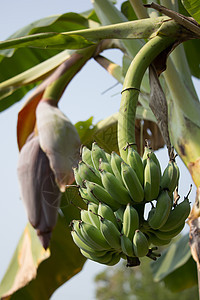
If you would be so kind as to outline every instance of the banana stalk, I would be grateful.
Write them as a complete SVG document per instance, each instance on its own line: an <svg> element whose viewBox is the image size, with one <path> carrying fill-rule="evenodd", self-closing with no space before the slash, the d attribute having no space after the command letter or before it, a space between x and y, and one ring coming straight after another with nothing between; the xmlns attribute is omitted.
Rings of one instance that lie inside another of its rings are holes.
<svg viewBox="0 0 200 300"><path fill-rule="evenodd" d="M158 55L160 53L169 46L173 44L175 40L173 37L167 38L161 35L159 35L147 42L143 47L137 54L133 60L127 72L124 82L121 101L118 123L118 142L120 154L126 163L127 161L127 151L123 151L126 149L127 143L131 144L135 149L135 118L136 110L140 88L141 82L144 74L147 68L150 64Z"/></svg>

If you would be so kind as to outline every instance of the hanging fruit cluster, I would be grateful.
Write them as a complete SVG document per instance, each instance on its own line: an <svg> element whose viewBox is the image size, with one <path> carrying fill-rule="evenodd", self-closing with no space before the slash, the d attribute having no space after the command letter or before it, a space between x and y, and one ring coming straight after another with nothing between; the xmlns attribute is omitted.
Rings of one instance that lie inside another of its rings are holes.
<svg viewBox="0 0 200 300"><path fill-rule="evenodd" d="M190 205L188 195L181 203L177 203L179 198L174 199L174 191L178 185L179 177L179 170L174 158L170 160L162 175L159 162L154 152L147 145L142 158L129 144L126 148L127 154L127 163L116 153L112 151L111 155L107 153L95 143L93 142L91 152L85 145L82 149L82 159L74 170L75 178L81 196L88 206L88 210L81 210L81 220L75 220L71 223L73 240L80 249L81 253L87 258L106 265L115 265L122 258L127 259L127 266L134 266L140 264L139 258L145 256L155 260L160 255L155 252L156 246L165 245L169 243L173 237L180 233L190 212ZM150 202L152 207L146 220L144 215L145 205Z"/></svg>

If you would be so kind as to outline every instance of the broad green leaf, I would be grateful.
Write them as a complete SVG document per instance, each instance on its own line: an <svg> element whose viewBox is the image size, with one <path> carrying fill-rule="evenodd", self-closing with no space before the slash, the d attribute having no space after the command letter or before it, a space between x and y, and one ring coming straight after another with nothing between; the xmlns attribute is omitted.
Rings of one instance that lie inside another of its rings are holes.
<svg viewBox="0 0 200 300"><path fill-rule="evenodd" d="M186 289L193 287L194 285L198 285L197 271L197 267L195 262L191 256L188 261L183 265L167 276L163 279L165 286L173 292L179 292Z"/></svg>
<svg viewBox="0 0 200 300"><path fill-rule="evenodd" d="M0 296L7 295L11 295L12 299L41 299L48 300L50 297L56 289L76 274L81 271L82 268L86 259L82 255L78 247L74 243L71 237L69 223L74 219L80 219L80 210L76 207L85 207L85 205L78 194L78 190L71 187L62 195L61 209L63 209L64 214L59 215L57 223L52 235L50 249L45 252L42 247L35 231L28 223L18 245L10 265L0 285Z"/></svg>
<svg viewBox="0 0 200 300"><path fill-rule="evenodd" d="M34 34L14 39L11 39L0 43L0 49L31 47L45 49L80 49L101 41L103 39L139 39L143 38L145 39L150 38L156 35L162 24L165 28L165 21L168 20L167 26L169 35L176 34L176 24L174 21L170 21L168 17L160 17L158 18L152 18L134 21L126 22L118 24L114 24L93 29L78 30L71 32L53 33L51 32Z"/></svg>
<svg viewBox="0 0 200 300"><path fill-rule="evenodd" d="M51 72L68 58L69 58L72 53L75 51L71 50L65 50L60 53L54 56L35 66L25 71L20 74L13 77L1 83L0 84L0 100L11 94L17 89L18 89L22 86L24 86L36 82L34 81L39 81L47 77L49 74Z"/></svg>
<svg viewBox="0 0 200 300"><path fill-rule="evenodd" d="M200 8L199 1L197 0L182 0L182 2L186 9L195 20L200 24Z"/></svg>
<svg viewBox="0 0 200 300"><path fill-rule="evenodd" d="M0 82L3 82L39 64L52 57L60 52L60 50L46 49L29 48L25 47L26 48L14 49L9 49L0 51ZM18 38L26 35L44 32L62 32L67 29L68 30L77 30L84 29L90 27L95 27L99 26L97 22L90 20L90 16L91 12L86 12L85 16L73 13L68 13L45 18L32 23L14 33L10 38ZM34 83L19 89L11 95L7 97L7 101L0 104L0 111L2 111L21 99L27 92L35 86L35 83Z"/></svg>
<svg viewBox="0 0 200 300"><path fill-rule="evenodd" d="M199 53L200 45L200 41L199 39L197 40L190 40L183 43L183 44L187 58L188 62L192 75L196 77L196 78L200 78L200 57Z"/></svg>
<svg viewBox="0 0 200 300"><path fill-rule="evenodd" d="M173 291L179 291L192 286L197 283L197 279L196 264L192 258L190 249L189 244L189 235L187 234L182 236L179 240L173 243L164 251L159 259L151 264L152 269L155 281L157 282L163 280L168 288L169 288Z"/></svg>

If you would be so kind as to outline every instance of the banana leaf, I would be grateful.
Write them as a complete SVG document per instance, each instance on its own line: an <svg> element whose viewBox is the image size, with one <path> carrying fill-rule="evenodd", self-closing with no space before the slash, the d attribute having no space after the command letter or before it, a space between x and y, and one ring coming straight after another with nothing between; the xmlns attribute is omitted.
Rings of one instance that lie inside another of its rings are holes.
<svg viewBox="0 0 200 300"><path fill-rule="evenodd" d="M195 20L200 24L200 9L199 2L195 0L182 0L182 2L184 6L186 9Z"/></svg>
<svg viewBox="0 0 200 300"><path fill-rule="evenodd" d="M0 100L0 111L4 110L16 102L22 99L25 94L43 79L59 65L73 51L67 51L60 53L61 49L57 50L51 49L44 49L30 48L24 47L26 48L14 49L8 49L0 51L0 67L1 71L0 76L0 82L4 82L9 79L11 79L11 81L0 87L1 98L6 99L6 102ZM98 23L90 19L92 15L92 11L88 12L85 12L84 15L73 13L68 13L44 18L30 24L19 30L11 36L9 38L17 39L25 36L49 32L55 32L57 33L62 32L66 29L71 31L76 30L85 29L90 27L97 27ZM19 90L11 89L13 81ZM5 88L6 84L10 84L11 86L6 92ZM21 85L23 81L25 84L20 87L19 80ZM5 93L4 97L1 93ZM12 77L19 75L19 77ZM44 62L49 59L49 61Z"/></svg>
<svg viewBox="0 0 200 300"><path fill-rule="evenodd" d="M182 236L179 240L173 243L163 252L161 256L157 261L152 263L151 266L154 278L154 281L158 282L163 280L167 288L174 292L178 292L185 289L192 287L194 285L198 284L196 264L191 255L189 244L189 237L187 233L186 235Z"/></svg>

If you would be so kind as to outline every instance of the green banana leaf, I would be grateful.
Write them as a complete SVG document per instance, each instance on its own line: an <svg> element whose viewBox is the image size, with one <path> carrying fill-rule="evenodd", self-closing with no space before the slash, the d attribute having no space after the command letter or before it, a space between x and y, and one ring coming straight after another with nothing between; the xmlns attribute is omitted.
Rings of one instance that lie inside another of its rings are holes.
<svg viewBox="0 0 200 300"><path fill-rule="evenodd" d="M30 89L34 88L37 83L34 81L38 81L46 77L49 72L53 71L57 65L61 63L66 52L66 58L73 51L67 51L60 53L62 50L44 49L30 48L24 47L26 48L14 49L8 49L0 51L0 82L4 82L9 79L12 81L3 84L4 90L2 90L0 86L1 98L6 99L6 102L0 101L0 111L2 111L21 99ZM32 34L39 34L42 32L62 32L67 29L71 31L95 27L99 26L96 20L94 12L91 11L83 13L83 15L74 13L68 13L45 18L32 23L14 33L10 38L15 38L15 39ZM18 90L13 89L12 84L18 85ZM9 83L11 86L6 92L5 87ZM23 87L23 81L24 81L29 84ZM19 73L20 75L12 80L13 77L18 75ZM45 63L45 61L49 59L52 59ZM94 17L94 21L90 19ZM22 86L20 88L19 81ZM30 72L26 71L30 69Z"/></svg>
<svg viewBox="0 0 200 300"><path fill-rule="evenodd" d="M200 24L200 10L199 1L193 0L181 0L186 9L195 20Z"/></svg>
<svg viewBox="0 0 200 300"><path fill-rule="evenodd" d="M62 195L61 206L61 213L59 214L57 223L52 235L50 248L45 252L39 241L36 233L30 224L27 225L17 247L7 271L0 285L0 297L12 299L49 299L55 290L77 273L80 272L86 260L79 251L79 249L74 243L71 237L69 224L74 219L80 219L80 211L79 207L85 208L85 204L78 194L78 189L71 187Z"/></svg>
<svg viewBox="0 0 200 300"><path fill-rule="evenodd" d="M192 287L194 285L198 284L197 275L197 271L196 264L191 255L189 244L189 234L182 236L179 240L173 243L163 252L161 256L157 261L152 263L151 266L155 282L164 281L165 284L171 291L176 292Z"/></svg>

